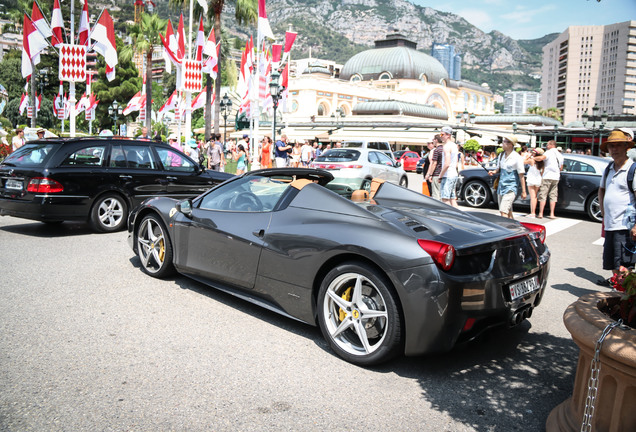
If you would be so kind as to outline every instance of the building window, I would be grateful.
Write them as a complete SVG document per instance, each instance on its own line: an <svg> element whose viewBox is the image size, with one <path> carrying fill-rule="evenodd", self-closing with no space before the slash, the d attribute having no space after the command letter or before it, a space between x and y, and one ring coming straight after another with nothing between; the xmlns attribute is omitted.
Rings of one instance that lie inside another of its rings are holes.
<svg viewBox="0 0 636 432"><path fill-rule="evenodd" d="M360 75L356 74L355 74L350 78L350 82L358 82L362 80L362 77Z"/></svg>
<svg viewBox="0 0 636 432"><path fill-rule="evenodd" d="M392 78L390 72L385 72L381 73L378 79L380 80L387 81L391 80Z"/></svg>

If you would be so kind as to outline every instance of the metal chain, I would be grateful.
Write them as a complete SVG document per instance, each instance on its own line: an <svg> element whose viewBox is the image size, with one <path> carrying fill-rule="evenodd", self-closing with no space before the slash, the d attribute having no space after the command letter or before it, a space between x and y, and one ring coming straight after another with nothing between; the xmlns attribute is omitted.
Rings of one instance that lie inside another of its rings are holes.
<svg viewBox="0 0 636 432"><path fill-rule="evenodd" d="M581 432L592 432L592 420L594 413L598 387L598 380L601 366L600 359L600 354L603 343L605 339L613 329L622 325L622 319L611 323L606 326L596 344L594 356L591 362L591 373L588 382L588 389L582 425L581 428Z"/></svg>

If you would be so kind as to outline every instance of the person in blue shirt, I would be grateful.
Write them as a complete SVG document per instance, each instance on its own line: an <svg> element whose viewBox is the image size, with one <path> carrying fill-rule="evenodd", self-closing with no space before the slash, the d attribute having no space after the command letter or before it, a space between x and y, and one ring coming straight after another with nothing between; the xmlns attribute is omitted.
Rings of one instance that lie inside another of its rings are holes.
<svg viewBox="0 0 636 432"><path fill-rule="evenodd" d="M280 140L276 141L275 146L275 159L276 167L286 167L288 160L288 154L287 150L291 150L292 146L287 144L287 137L284 133L280 138Z"/></svg>
<svg viewBox="0 0 636 432"><path fill-rule="evenodd" d="M503 137L502 147L504 151L501 154L498 160L497 169L493 171L489 171L489 175L499 174L499 182L497 190L499 209L501 216L514 219L513 215L512 206L516 197L520 192L522 199L526 199L525 172L523 158L513 149L517 141L516 137Z"/></svg>

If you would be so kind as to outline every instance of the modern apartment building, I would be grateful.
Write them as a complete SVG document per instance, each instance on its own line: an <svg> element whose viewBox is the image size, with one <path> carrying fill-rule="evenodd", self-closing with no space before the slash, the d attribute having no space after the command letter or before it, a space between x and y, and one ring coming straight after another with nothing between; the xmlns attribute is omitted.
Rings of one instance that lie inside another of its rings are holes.
<svg viewBox="0 0 636 432"><path fill-rule="evenodd" d="M526 114L529 107L540 106L539 102L540 100L540 93L529 91L509 91L504 94L504 113L517 114Z"/></svg>
<svg viewBox="0 0 636 432"><path fill-rule="evenodd" d="M444 67L448 73L450 79L461 81L461 70L462 60L460 55L456 53L454 45L435 43L433 43L431 51L431 56L438 60Z"/></svg>
<svg viewBox="0 0 636 432"><path fill-rule="evenodd" d="M592 107L596 105L609 114L636 114L636 20L602 26L571 26L550 43L543 48L543 58L541 96L541 106L545 108L556 107L561 111L564 123L580 121L583 113L592 114Z"/></svg>

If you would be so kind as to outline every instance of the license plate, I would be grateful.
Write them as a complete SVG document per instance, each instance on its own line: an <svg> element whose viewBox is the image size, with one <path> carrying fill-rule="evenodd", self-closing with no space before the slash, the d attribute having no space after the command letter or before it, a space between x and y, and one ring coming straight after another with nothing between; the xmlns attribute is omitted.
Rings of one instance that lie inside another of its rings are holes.
<svg viewBox="0 0 636 432"><path fill-rule="evenodd" d="M539 285L537 276L515 283L511 284L509 287L511 299L514 300L539 289Z"/></svg>
<svg viewBox="0 0 636 432"><path fill-rule="evenodd" d="M5 184L5 188L8 189L18 190L22 190L23 186L23 182L18 180L10 179L8 179Z"/></svg>

